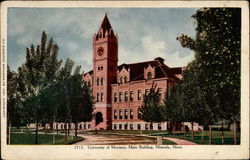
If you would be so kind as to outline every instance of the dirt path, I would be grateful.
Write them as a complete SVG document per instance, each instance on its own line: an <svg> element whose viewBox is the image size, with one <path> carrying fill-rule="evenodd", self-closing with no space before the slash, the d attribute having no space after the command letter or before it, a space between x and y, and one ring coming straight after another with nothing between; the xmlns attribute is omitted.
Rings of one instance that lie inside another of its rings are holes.
<svg viewBox="0 0 250 160"><path fill-rule="evenodd" d="M189 141L175 138L164 137L163 139L168 140L174 142L178 145L198 145L196 143Z"/></svg>
<svg viewBox="0 0 250 160"><path fill-rule="evenodd" d="M139 144L147 144L152 145L156 144L156 140L155 138L151 138L142 136L126 135L96 135L84 134L80 134L78 135L84 138L84 140L83 141L75 143L74 145L111 145L127 145L134 144L132 145Z"/></svg>

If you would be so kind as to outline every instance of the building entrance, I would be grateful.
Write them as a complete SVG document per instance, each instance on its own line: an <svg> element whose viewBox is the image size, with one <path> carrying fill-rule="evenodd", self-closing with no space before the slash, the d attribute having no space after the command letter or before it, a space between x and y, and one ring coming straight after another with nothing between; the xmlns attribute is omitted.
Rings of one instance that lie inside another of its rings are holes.
<svg viewBox="0 0 250 160"><path fill-rule="evenodd" d="M95 117L96 127L99 123L103 122L103 114L101 112L97 112Z"/></svg>

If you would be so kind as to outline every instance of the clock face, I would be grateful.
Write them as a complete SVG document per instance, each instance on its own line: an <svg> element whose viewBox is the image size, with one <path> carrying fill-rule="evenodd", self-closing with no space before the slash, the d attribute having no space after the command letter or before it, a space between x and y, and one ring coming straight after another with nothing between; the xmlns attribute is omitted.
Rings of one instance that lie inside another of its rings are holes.
<svg viewBox="0 0 250 160"><path fill-rule="evenodd" d="M98 54L99 56L103 55L104 51L105 50L101 47L99 48L98 49Z"/></svg>

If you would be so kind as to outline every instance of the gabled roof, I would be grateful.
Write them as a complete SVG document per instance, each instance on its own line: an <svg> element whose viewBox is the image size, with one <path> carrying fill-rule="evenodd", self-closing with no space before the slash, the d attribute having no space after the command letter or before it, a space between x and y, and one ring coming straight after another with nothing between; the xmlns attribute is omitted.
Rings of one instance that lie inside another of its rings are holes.
<svg viewBox="0 0 250 160"><path fill-rule="evenodd" d="M153 67L155 67L155 78L164 78L166 77L171 78L178 81L181 80L174 75L175 73L171 71L169 67L167 65L163 64L156 60L153 61L149 61L137 63L127 64L123 64L119 66L118 67L118 71L122 71L121 70L123 67L127 69L127 71L130 67L130 81L143 80L144 80L144 68L147 68L150 64Z"/></svg>
<svg viewBox="0 0 250 160"><path fill-rule="evenodd" d="M180 67L171 68L157 60L156 58L155 60L151 61L141 62L137 63L125 64L125 63L118 66L118 71L120 72L123 68L123 66L126 70L130 69L130 81L144 80L144 68L146 69L149 65L155 68L155 75L154 79L157 78L167 78L167 77L175 80L177 81L181 80L174 74L182 74L182 68ZM90 71L84 74L84 76L88 73L91 75L93 75L93 70Z"/></svg>

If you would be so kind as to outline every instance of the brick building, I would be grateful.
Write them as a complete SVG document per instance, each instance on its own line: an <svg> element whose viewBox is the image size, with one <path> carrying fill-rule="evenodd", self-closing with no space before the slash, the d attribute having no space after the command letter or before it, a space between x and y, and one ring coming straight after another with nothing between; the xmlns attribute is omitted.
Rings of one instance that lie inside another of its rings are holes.
<svg viewBox="0 0 250 160"><path fill-rule="evenodd" d="M115 35L107 16L106 14L97 33L93 37L93 69L83 75L83 79L93 91L93 95L95 98L95 111L94 109L95 117L91 122L78 127L85 129L140 129L144 130L145 129L167 129L169 126L167 122L163 123L154 123L153 126L139 119L140 113L139 115L138 109L142 104L144 95L148 93L153 83L156 84L161 93L161 97L164 98L172 85L179 82L182 77L182 67L172 68L164 64L164 58L158 57L151 61L133 63L131 64L123 64L118 66L118 36L116 33Z"/></svg>
<svg viewBox="0 0 250 160"><path fill-rule="evenodd" d="M78 130L101 130L99 129L107 130L111 129L116 130L145 130L149 129L158 130L168 130L174 126L169 122L157 123L150 124L140 119L139 108L142 104L144 95L148 93L153 84L156 85L160 92L162 100L168 93L172 85L179 82L182 78L183 68L181 67L172 68L164 64L164 59L160 57L156 57L154 60L129 64L124 63L118 66L118 36L116 33L115 35L107 16L106 14L97 33L93 37L93 69L83 75L83 80L92 90L95 100L94 119L90 122L84 122L78 123ZM54 123L53 128L63 129L67 128L74 129L75 127L73 123L68 124L60 123ZM183 125L191 130L191 123L187 122L177 124L176 129L179 130L184 129ZM198 124L194 122L194 130L200 129ZM34 123L28 126L34 129ZM45 128L51 128L48 123Z"/></svg>

